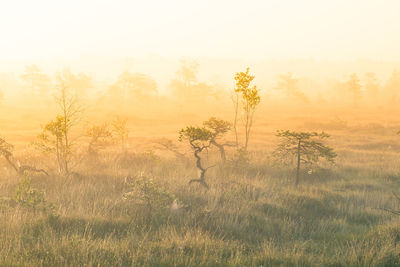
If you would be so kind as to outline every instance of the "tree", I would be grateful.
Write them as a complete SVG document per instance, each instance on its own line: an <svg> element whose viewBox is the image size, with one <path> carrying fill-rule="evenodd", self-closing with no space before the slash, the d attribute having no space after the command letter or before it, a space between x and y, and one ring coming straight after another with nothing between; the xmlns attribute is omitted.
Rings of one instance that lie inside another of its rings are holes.
<svg viewBox="0 0 400 267"><path fill-rule="evenodd" d="M201 161L202 160L200 154L202 151L210 147L211 143L211 139L213 138L213 133L205 127L199 127L189 126L180 130L178 140L182 142L182 141L187 140L192 148L194 153L194 157L196 158L196 166L200 172L199 179L193 179L189 181L189 185L194 182L198 182L207 189L209 189L208 185L205 181L205 175L207 170L214 166L211 166L204 168Z"/></svg>
<svg viewBox="0 0 400 267"><path fill-rule="evenodd" d="M149 76L144 74L138 73L133 73L126 71L120 75L115 83L109 87L109 93L114 97L120 97L123 99L136 98L140 98L142 99L148 97L152 97L157 95L157 83Z"/></svg>
<svg viewBox="0 0 400 267"><path fill-rule="evenodd" d="M111 144L112 132L109 128L109 124L103 123L105 124L98 125L94 125L87 129L86 134L86 136L90 138L88 146L88 154L92 156L96 156L99 152L101 150L105 148L109 145Z"/></svg>
<svg viewBox="0 0 400 267"><path fill-rule="evenodd" d="M38 95L48 88L48 83L50 82L50 78L45 74L42 73L37 65L30 65L25 67L25 73L21 75L21 79L26 82L30 89L32 94Z"/></svg>
<svg viewBox="0 0 400 267"><path fill-rule="evenodd" d="M36 168L28 165L20 165L19 162L15 163L13 157L13 152L14 146L5 141L3 138L0 138L0 155L4 157L11 167L16 171L18 175L22 176L26 172L41 172L47 175L49 175L48 174L45 170Z"/></svg>
<svg viewBox="0 0 400 267"><path fill-rule="evenodd" d="M178 158L182 159L185 157L185 153L180 152L178 147L172 140L165 138L163 138L159 140L158 139L157 144L161 146L161 148L166 150L172 153Z"/></svg>
<svg viewBox="0 0 400 267"><path fill-rule="evenodd" d="M180 68L177 72L177 74L179 78L183 83L185 88L188 88L193 84L197 82L197 73L199 68L199 64L197 61L193 60L185 60L183 59L179 62L181 63L181 67Z"/></svg>
<svg viewBox="0 0 400 267"><path fill-rule="evenodd" d="M234 88L234 91L231 97L232 103L233 101L234 111L234 117L233 126L235 137L235 144L237 149L239 149L239 142L238 137L237 124L239 108L239 94Z"/></svg>
<svg viewBox="0 0 400 267"><path fill-rule="evenodd" d="M129 132L129 130L127 126L127 119L125 118L116 117L112 123L112 131L116 137L117 138L117 142L120 144L122 153L123 152L126 152L126 142L128 138Z"/></svg>
<svg viewBox="0 0 400 267"><path fill-rule="evenodd" d="M210 140L210 143L219 149L222 161L226 163L226 159L225 146L232 146L229 144L225 143L221 143L220 138L222 138L227 132L231 130L232 125L230 122L215 118L216 117L212 117L208 120L203 122L203 125L209 129L212 133L212 136Z"/></svg>
<svg viewBox="0 0 400 267"><path fill-rule="evenodd" d="M323 132L319 133L315 132L298 132L287 130L278 130L276 136L282 140L273 154L277 157L281 159L285 159L289 156L294 156L296 160L297 164L296 175L296 179L295 183L297 187L299 182L300 170L302 163L307 164L317 163L320 158L325 158L328 162L334 163L334 160L337 156L333 149L328 146L324 145L321 140L331 137L329 135Z"/></svg>
<svg viewBox="0 0 400 267"><path fill-rule="evenodd" d="M304 93L300 91L298 84L299 80L294 78L292 74L293 73L289 73L281 75L279 75L279 80L277 86L274 88L282 91L286 94L289 99L299 100L302 102L308 102L308 98L304 95Z"/></svg>
<svg viewBox="0 0 400 267"><path fill-rule="evenodd" d="M385 88L385 92L389 97L390 101L394 104L398 101L398 93L400 86L400 71L396 70L395 69L392 73L391 77L390 77L385 85L384 90Z"/></svg>
<svg viewBox="0 0 400 267"><path fill-rule="evenodd" d="M91 77L84 73L79 73L75 74L69 69L67 68L57 75L59 80L61 76L62 77L64 85L67 88L74 94L80 96L78 97L83 98L87 97L88 93L89 90L94 87L92 77Z"/></svg>
<svg viewBox="0 0 400 267"><path fill-rule="evenodd" d="M42 132L38 137L37 147L46 152L52 152L56 154L60 174L62 171L66 175L70 175L70 167L69 169L72 153L72 148L74 144L71 139L71 128L75 126L79 121L82 111L78 103L75 95L70 93L70 88L66 86L67 79L60 73L57 77L57 90L56 103L58 104L61 114L57 115L54 121L52 121L45 125Z"/></svg>
<svg viewBox="0 0 400 267"><path fill-rule="evenodd" d="M213 87L206 83L198 81L197 76L199 65L196 61L181 60L181 64L180 68L176 73L176 78L170 81L170 85L173 94L179 102L180 105L185 104L191 107L196 106L203 106L209 102L210 98L216 99L218 97L216 92Z"/></svg>
<svg viewBox="0 0 400 267"><path fill-rule="evenodd" d="M132 182L128 182L128 186L130 187L130 191L124 194L124 199L129 200L133 200L136 204L140 204L145 205L147 214L147 221L149 222L153 215L161 212L168 209L175 198L176 197L160 184L154 181L153 179L145 177L141 175L141 176L134 178Z"/></svg>
<svg viewBox="0 0 400 267"><path fill-rule="evenodd" d="M55 120L48 123L43 127L42 133L38 136L38 140L35 144L37 148L38 148L44 152L50 153L54 153L56 156L58 167L58 172L62 173L65 167L69 163L66 163L67 152L63 141L64 135L63 131L64 117L58 115Z"/></svg>
<svg viewBox="0 0 400 267"><path fill-rule="evenodd" d="M371 72L369 72L365 74L366 83L365 81L365 88L369 101L370 101L376 104L379 91L379 84L376 78L376 77L375 73Z"/></svg>
<svg viewBox="0 0 400 267"><path fill-rule="evenodd" d="M360 82L357 75L355 74L351 74L348 81L346 83L347 90L349 91L353 98L353 103L356 107L358 104L359 100L361 97L361 87Z"/></svg>
<svg viewBox="0 0 400 267"><path fill-rule="evenodd" d="M253 118L255 110L261 99L260 98L258 90L256 86L251 86L251 83L255 77L249 74L249 68L247 68L245 72L240 72L236 74L234 78L236 82L235 92L241 94L243 108L245 113L244 117L245 125L245 144L244 149L247 151L251 128L253 123ZM236 126L236 121L234 123Z"/></svg>

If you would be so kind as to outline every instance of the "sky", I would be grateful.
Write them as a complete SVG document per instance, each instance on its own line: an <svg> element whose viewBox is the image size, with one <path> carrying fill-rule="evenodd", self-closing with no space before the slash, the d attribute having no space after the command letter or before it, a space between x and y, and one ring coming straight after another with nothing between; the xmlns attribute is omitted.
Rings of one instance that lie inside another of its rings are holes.
<svg viewBox="0 0 400 267"><path fill-rule="evenodd" d="M252 59L282 59L309 58L319 60L347 60L364 59L390 61L400 61L400 0L329 0L249 0L245 1L225 0L150 0L144 1L92 0L0 0L0 61L53 60L84 56L129 57L144 55L158 55L168 57L210 57Z"/></svg>

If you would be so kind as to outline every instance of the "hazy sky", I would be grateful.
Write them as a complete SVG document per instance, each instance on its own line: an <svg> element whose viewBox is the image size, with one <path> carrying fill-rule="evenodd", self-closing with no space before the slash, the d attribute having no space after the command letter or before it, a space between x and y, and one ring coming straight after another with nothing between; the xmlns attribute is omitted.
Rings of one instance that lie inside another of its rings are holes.
<svg viewBox="0 0 400 267"><path fill-rule="evenodd" d="M379 60L400 60L400 1L396 0L291 0L236 1L230 0L161 0L157 1L77 0L0 0L0 61L20 60L61 59L83 55L128 56L155 54L171 57L205 57L266 58L304 58L346 60L360 58Z"/></svg>

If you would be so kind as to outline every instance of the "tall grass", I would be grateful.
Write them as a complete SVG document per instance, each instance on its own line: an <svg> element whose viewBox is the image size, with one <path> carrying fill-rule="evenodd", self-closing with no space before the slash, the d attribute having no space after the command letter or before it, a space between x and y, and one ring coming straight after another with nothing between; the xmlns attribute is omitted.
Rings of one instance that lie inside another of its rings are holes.
<svg viewBox="0 0 400 267"><path fill-rule="evenodd" d="M206 178L211 188L207 191L199 185L188 185L188 181L197 175L192 159L173 159L160 157L151 153L131 154L124 158L108 155L96 162L81 164L76 171L79 175L64 177L53 174L49 176L32 176L32 187L45 192L45 199L55 207L53 211L41 211L15 204L5 198L12 198L19 179L3 168L3 178L0 184L0 193L3 198L0 207L0 266L400 266L400 221L398 217L382 210L381 208L398 209L400 204L391 192L400 190L400 161L395 151L373 150L365 143L366 151L343 146L338 148L339 160L336 166L325 168L314 168L311 173L304 169L300 186L293 187L293 167L276 165L269 160L265 151L258 151L252 154L251 163L239 165L232 163L217 166L209 170ZM152 179L178 199L182 208L155 210L150 218L146 214L146 206L130 201L124 200L123 195L130 190L126 180L133 179L138 175L143 175ZM210 160L217 157L217 153L210 152Z"/></svg>

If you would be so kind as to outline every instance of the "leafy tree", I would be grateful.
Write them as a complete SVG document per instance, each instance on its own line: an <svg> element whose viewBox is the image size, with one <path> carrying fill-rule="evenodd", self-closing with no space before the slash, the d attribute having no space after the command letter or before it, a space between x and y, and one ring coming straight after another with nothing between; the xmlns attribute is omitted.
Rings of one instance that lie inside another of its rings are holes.
<svg viewBox="0 0 400 267"><path fill-rule="evenodd" d="M161 212L159 211L165 210L170 207L175 197L168 191L159 184L158 184L150 178L145 177L141 175L140 177L135 177L133 181L127 182L130 188L129 192L124 194L124 199L128 200L132 200L136 202L136 204L141 204L146 206L147 214L147 219L150 220L154 213Z"/></svg>
<svg viewBox="0 0 400 267"><path fill-rule="evenodd" d="M59 115L54 119L56 120L51 121L44 126L42 132L38 137L38 139L35 143L36 147L45 152L50 153L54 153L56 156L58 167L59 174L63 172L63 171L68 172L65 168L67 166L68 168L68 153L67 148L64 141L64 117Z"/></svg>
<svg viewBox="0 0 400 267"><path fill-rule="evenodd" d="M282 140L274 152L274 156L285 160L289 156L294 156L296 160L297 164L296 175L296 180L295 184L298 185L299 181L301 163L308 164L316 163L321 159L319 158L324 158L328 161L334 163L334 160L337 156L333 149L323 144L321 140L331 137L329 135L323 132L319 133L315 132L298 132L287 130L278 130L276 136Z"/></svg>
<svg viewBox="0 0 400 267"><path fill-rule="evenodd" d="M199 179L194 179L190 180L189 184L194 182L198 182L207 189L210 188L205 181L205 175L207 170L214 166L211 166L204 168L201 161L202 160L200 154L202 151L210 147L211 143L211 139L213 138L213 132L204 127L199 127L189 126L185 128L180 130L179 135L179 139L177 140L181 141L187 140L192 148L194 153L194 157L196 158L196 166L200 172Z"/></svg>
<svg viewBox="0 0 400 267"><path fill-rule="evenodd" d="M292 74L293 73L286 73L288 74L279 75L279 80L277 86L274 88L283 91L287 96L290 99L300 100L302 102L308 102L308 98L304 95L304 93L300 91L298 84L299 80L294 78Z"/></svg>
<svg viewBox="0 0 400 267"><path fill-rule="evenodd" d="M361 87L360 82L357 75L355 74L351 74L348 81L346 83L347 90L350 92L353 98L353 103L354 105L358 105L358 103L361 97Z"/></svg>
<svg viewBox="0 0 400 267"><path fill-rule="evenodd" d="M226 163L226 159L225 146L231 146L231 144L223 143L221 143L220 139L229 131L231 130L232 125L230 122L215 118L216 117L212 117L208 120L203 122L203 125L208 128L212 132L212 136L210 140L210 143L219 149L222 161Z"/></svg>
<svg viewBox="0 0 400 267"><path fill-rule="evenodd" d="M242 72L236 73L235 78L236 83L235 92L240 94L242 101L243 108L245 113L244 117L245 125L245 142L244 149L247 151L251 128L252 128L254 112L261 99L260 100L259 92L256 86L252 86L251 83L255 77L249 74L249 69L247 67L246 72ZM236 121L234 123L236 126Z"/></svg>
<svg viewBox="0 0 400 267"><path fill-rule="evenodd" d="M55 120L48 123L43 127L43 131L38 137L38 141L36 142L36 146L43 151L48 152L55 152L57 159L59 172L68 175L70 174L70 164L72 157L72 148L74 144L71 139L71 130L80 120L82 111L78 103L75 95L70 93L70 89L67 85L67 80L61 73L57 77L58 86L57 84L58 95L56 97L56 101L59 107L61 114L56 116Z"/></svg>
<svg viewBox="0 0 400 267"><path fill-rule="evenodd" d="M19 182L15 190L13 199L16 204L29 208L36 210L43 211L50 211L50 212L54 211L54 206L46 201L44 192L31 187L31 179L25 175Z"/></svg>

